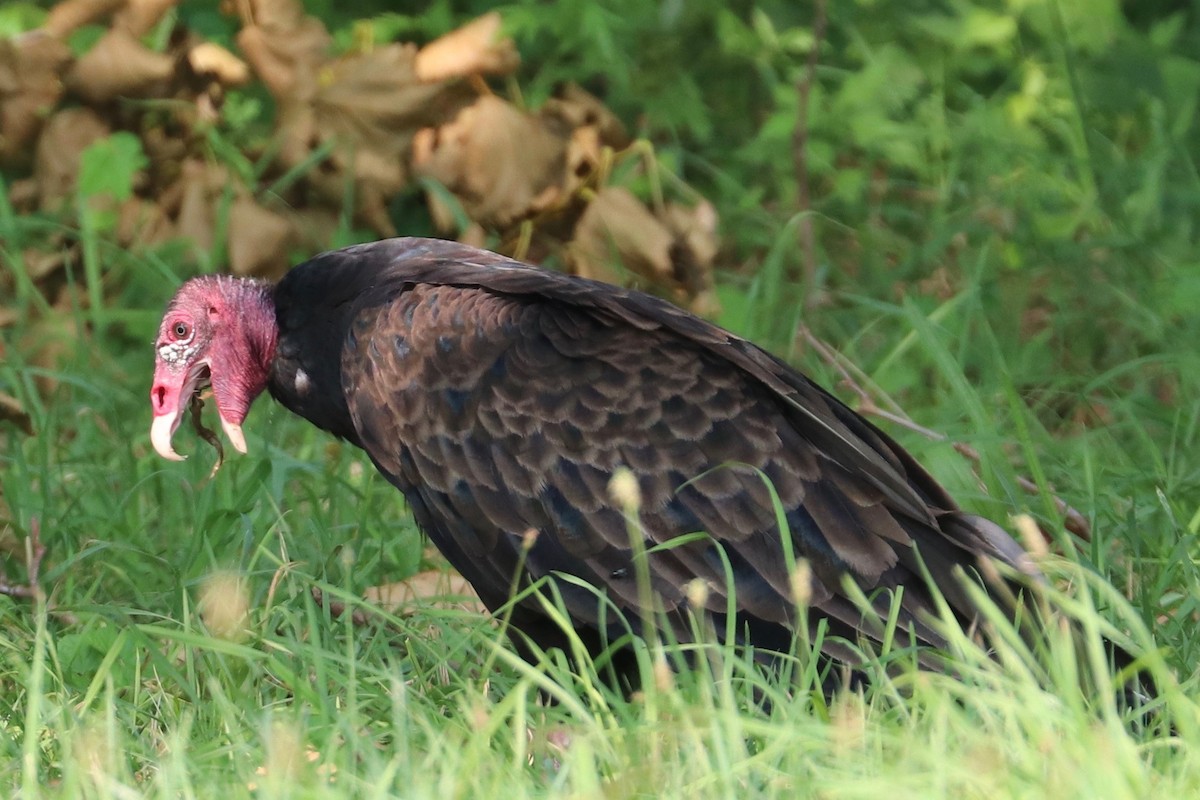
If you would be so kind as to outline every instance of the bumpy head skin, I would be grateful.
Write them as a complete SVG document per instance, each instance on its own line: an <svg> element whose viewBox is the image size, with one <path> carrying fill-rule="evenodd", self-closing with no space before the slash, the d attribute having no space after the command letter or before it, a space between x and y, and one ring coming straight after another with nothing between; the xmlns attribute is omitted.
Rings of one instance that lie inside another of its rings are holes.
<svg viewBox="0 0 1200 800"><path fill-rule="evenodd" d="M157 335L154 379L150 395L153 416L150 439L159 455L172 461L185 458L174 451L172 439L194 395L211 385L223 430L233 447L244 454L247 450L241 427L252 403L266 386L277 335L277 329L269 285L237 278L205 276L185 283L169 304Z"/></svg>

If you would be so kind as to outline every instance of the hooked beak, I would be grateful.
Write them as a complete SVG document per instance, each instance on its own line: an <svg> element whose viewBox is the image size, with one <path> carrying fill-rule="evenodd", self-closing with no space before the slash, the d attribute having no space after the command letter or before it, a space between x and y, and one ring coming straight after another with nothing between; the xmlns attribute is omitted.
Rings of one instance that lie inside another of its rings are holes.
<svg viewBox="0 0 1200 800"><path fill-rule="evenodd" d="M163 364L157 367L151 393L151 402L154 414L151 429L151 443L158 454L167 460L182 461L187 457L175 452L172 443L173 435L182 422L192 398L209 385L210 369L208 361L204 360L193 365L183 380L179 381L179 374ZM245 439L240 425L220 415L222 427L233 448L243 454L248 453Z"/></svg>

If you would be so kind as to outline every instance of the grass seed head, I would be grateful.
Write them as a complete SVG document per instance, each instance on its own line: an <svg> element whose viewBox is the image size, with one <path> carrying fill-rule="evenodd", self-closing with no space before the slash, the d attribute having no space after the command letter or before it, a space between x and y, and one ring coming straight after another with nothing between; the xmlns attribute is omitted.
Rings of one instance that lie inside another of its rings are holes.
<svg viewBox="0 0 1200 800"><path fill-rule="evenodd" d="M638 481L633 472L626 468L618 468L614 473L608 486L610 495L615 502L628 512L634 511L640 507L642 498Z"/></svg>
<svg viewBox="0 0 1200 800"><path fill-rule="evenodd" d="M1034 518L1028 514L1018 514L1013 516L1012 520L1027 551L1036 558L1043 558L1049 555L1049 548L1046 539Z"/></svg>
<svg viewBox="0 0 1200 800"><path fill-rule="evenodd" d="M703 579L699 578L694 578L686 584L686 594L689 604L695 609L702 609L706 607L710 593L710 589L707 582Z"/></svg>
<svg viewBox="0 0 1200 800"><path fill-rule="evenodd" d="M207 629L213 636L232 641L238 641L246 637L249 612L249 595L243 578L231 572L218 572L208 576L200 590L199 605L202 619Z"/></svg>
<svg viewBox="0 0 1200 800"><path fill-rule="evenodd" d="M810 603L812 596L812 573L811 566L807 560L802 559L797 561L796 565L790 576L790 586L793 602L801 608L806 608Z"/></svg>

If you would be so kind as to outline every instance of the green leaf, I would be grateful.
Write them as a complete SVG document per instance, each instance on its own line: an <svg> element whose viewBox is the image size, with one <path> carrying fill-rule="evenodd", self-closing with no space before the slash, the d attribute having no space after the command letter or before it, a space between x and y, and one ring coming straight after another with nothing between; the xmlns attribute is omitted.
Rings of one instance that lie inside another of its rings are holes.
<svg viewBox="0 0 1200 800"><path fill-rule="evenodd" d="M1007 44L1014 39L1017 33L1017 22L1013 16L997 13L984 9L973 9L966 18L963 26L964 44L976 46L997 47Z"/></svg>
<svg viewBox="0 0 1200 800"><path fill-rule="evenodd" d="M46 11L32 3L22 2L0 4L0 37L8 38L35 29L42 24L46 16Z"/></svg>
<svg viewBox="0 0 1200 800"><path fill-rule="evenodd" d="M129 132L118 132L89 146L81 155L78 182L78 192L83 198L107 194L119 202L132 196L134 175L149 164L139 138Z"/></svg>

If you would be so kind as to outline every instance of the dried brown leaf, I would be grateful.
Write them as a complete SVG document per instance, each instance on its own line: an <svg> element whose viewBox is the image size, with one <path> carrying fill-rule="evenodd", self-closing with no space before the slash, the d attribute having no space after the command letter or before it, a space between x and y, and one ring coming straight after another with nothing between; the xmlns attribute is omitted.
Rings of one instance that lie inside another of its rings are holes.
<svg viewBox="0 0 1200 800"><path fill-rule="evenodd" d="M317 18L305 14L303 7L297 0L249 0L238 4L238 11L242 12L244 28L236 35L238 45L253 69L278 101L282 102L290 95L303 99L316 90L318 69L324 63L331 39L325 27Z"/></svg>
<svg viewBox="0 0 1200 800"><path fill-rule="evenodd" d="M209 251L213 245L215 218L213 201L207 179L209 167L206 163L197 159L189 159L182 164L181 191L176 225L179 236L191 239L201 251Z"/></svg>
<svg viewBox="0 0 1200 800"><path fill-rule="evenodd" d="M67 250L60 248L45 251L32 249L27 249L22 252L22 260L21 265L27 277L35 283L41 283L47 278L65 266L67 259Z"/></svg>
<svg viewBox="0 0 1200 800"><path fill-rule="evenodd" d="M48 113L61 99L63 92L61 76L71 58L70 50L60 41L41 32L34 32L11 39L0 39L0 163L13 165L20 164L28 159L33 141L40 130Z"/></svg>
<svg viewBox="0 0 1200 800"><path fill-rule="evenodd" d="M359 191L359 202L356 210L358 218L385 239L396 236L397 232L390 218L387 205L387 195L376 186L368 183L360 185Z"/></svg>
<svg viewBox="0 0 1200 800"><path fill-rule="evenodd" d="M233 272L238 275L279 276L286 271L289 261L289 250L291 239L291 226L285 217L267 209L246 194L235 199L230 213L228 239L230 265Z"/></svg>
<svg viewBox="0 0 1200 800"><path fill-rule="evenodd" d="M141 43L139 39L127 30L115 28L110 30L89 50L79 58L67 76L67 86L87 102L101 104L119 97L148 97L165 95L174 69L174 61L169 55L152 51Z"/></svg>
<svg viewBox="0 0 1200 800"><path fill-rule="evenodd" d="M9 201L18 213L29 213L37 209L40 195L39 182L33 177L15 180L11 184L9 195Z"/></svg>
<svg viewBox="0 0 1200 800"><path fill-rule="evenodd" d="M110 129L106 122L92 110L82 107L60 110L48 120L37 143L34 174L37 184L40 204L43 209L52 209L63 200L73 195L82 152L94 142L109 135Z"/></svg>
<svg viewBox="0 0 1200 800"><path fill-rule="evenodd" d="M457 573L443 569L429 569L400 582L371 587L364 591L364 598L393 613L415 610L415 606L433 604L441 606L458 608L483 614L488 612L468 581Z"/></svg>
<svg viewBox="0 0 1200 800"><path fill-rule="evenodd" d="M544 122L489 94L461 111L453 121L435 130L421 130L413 144L413 163L416 171L440 182L456 195L471 218L488 227L503 228L550 207L562 197L561 185L566 156L566 139L550 131Z"/></svg>
<svg viewBox="0 0 1200 800"><path fill-rule="evenodd" d="M177 182L182 172L182 165L194 150L195 142L189 137L180 136L177 126L168 126L168 121L156 116L145 123L152 121L156 124L145 124L140 133L143 150L149 163L153 165L152 172L157 186L164 187L163 192L157 192L156 196L161 199L167 187ZM164 209L173 213L175 209L173 205Z"/></svg>
<svg viewBox="0 0 1200 800"><path fill-rule="evenodd" d="M289 207L281 211L288 219L295 240L294 245L300 251L315 252L327 248L339 229L341 221L335 209L315 205L304 207Z"/></svg>
<svg viewBox="0 0 1200 800"><path fill-rule="evenodd" d="M34 433L31 418L16 398L4 392L0 392L0 421L10 422L17 426L24 434L31 437Z"/></svg>
<svg viewBox="0 0 1200 800"><path fill-rule="evenodd" d="M334 147L328 157L305 175L305 183L329 204L341 204L348 179L355 181L358 220L383 236L396 234L388 214L389 198L407 184L412 137L418 129L441 122L473 97L471 88L460 82L427 84L419 81L414 73L415 46L395 44L334 61L321 66L319 87L309 94L292 94L281 99L278 127L281 136L280 162L293 167L308 158L314 148L330 142Z"/></svg>
<svg viewBox="0 0 1200 800"><path fill-rule="evenodd" d="M961 287L957 286L956 277L959 273L957 269L953 271L941 264L925 277L917 281L917 291L923 295L933 297L943 302L947 301L961 293Z"/></svg>
<svg viewBox="0 0 1200 800"><path fill-rule="evenodd" d="M488 242L486 229L476 223L472 223L459 233L458 241L471 246L479 248L485 248Z"/></svg>
<svg viewBox="0 0 1200 800"><path fill-rule="evenodd" d="M187 51L188 64L196 74L210 76L226 87L242 86L250 81L250 69L247 64L228 50L213 42L200 42Z"/></svg>
<svg viewBox="0 0 1200 800"><path fill-rule="evenodd" d="M453 206L437 193L426 192L426 206L434 226L438 231L449 232L454 231L457 226L458 220ZM421 146L421 138L419 134L414 146ZM477 223L470 224L478 226Z"/></svg>
<svg viewBox="0 0 1200 800"><path fill-rule="evenodd" d="M279 100L278 111L275 127L279 141L279 161L286 167L292 167L302 163L321 142L316 132L316 115L310 97L288 96ZM344 163L337 162L332 157L319 164L304 177L332 202L338 187L345 188Z"/></svg>
<svg viewBox="0 0 1200 800"><path fill-rule="evenodd" d="M565 180L564 192L568 195L574 195L597 175L603 156L603 150L598 129L592 126L585 126L574 130L571 134L566 153Z"/></svg>
<svg viewBox="0 0 1200 800"><path fill-rule="evenodd" d="M606 187L600 191L588 205L578 222L573 239L567 247L568 260L576 274L594 279L620 283L619 265L646 278L657 286L671 286L674 282L671 252L674 239L671 231L639 200L628 190L622 187Z"/></svg>
<svg viewBox="0 0 1200 800"><path fill-rule="evenodd" d="M632 143L623 122L596 97L574 83L567 83L539 109L539 115L548 121L556 122L567 130L593 129L597 144L619 150Z"/></svg>
<svg viewBox="0 0 1200 800"><path fill-rule="evenodd" d="M719 249L718 218L715 207L706 200L702 200L694 206L690 207L675 203L668 203L663 214L664 222L695 261L706 266L711 265L715 258Z"/></svg>
<svg viewBox="0 0 1200 800"><path fill-rule="evenodd" d="M178 4L178 0L125 0L123 7L114 15L113 26L127 31L135 37L140 37L150 33L155 26L160 22L167 12Z"/></svg>
<svg viewBox="0 0 1200 800"><path fill-rule="evenodd" d="M308 24L307 20L314 18L306 16L303 3L298 0L232 0L230 4L241 18L244 25L258 25L271 30L297 30Z"/></svg>
<svg viewBox="0 0 1200 800"><path fill-rule="evenodd" d="M520 58L511 39L500 36L501 18L499 12L490 12L431 42L421 49L416 57L415 68L418 79L427 82L440 81L477 75L508 75L519 66Z"/></svg>
<svg viewBox="0 0 1200 800"><path fill-rule="evenodd" d="M715 292L713 276L713 264L719 249L718 218L714 205L703 199L693 207L672 203L666 205L662 218L675 239L672 249L673 271L673 280L681 285L688 297L688 308L701 316L714 317L720 313L720 304Z"/></svg>
<svg viewBox="0 0 1200 800"><path fill-rule="evenodd" d="M120 205L116 230L117 241L124 247L135 247L161 243L173 239L177 232L160 204L132 196Z"/></svg>
<svg viewBox="0 0 1200 800"><path fill-rule="evenodd" d="M370 52L336 60L322 70L321 89L316 99L317 110L332 123L334 115L345 115L345 129L364 140L383 134L383 128L414 128L427 125L438 118L438 112L427 105L438 89L420 84L415 72L416 47L410 44L394 44L374 49Z"/></svg>
<svg viewBox="0 0 1200 800"><path fill-rule="evenodd" d="M686 304L687 308L694 314L707 318L714 319L722 313L723 308L719 298L714 288L708 288L701 291L690 299Z"/></svg>
<svg viewBox="0 0 1200 800"><path fill-rule="evenodd" d="M395 194L408 180L407 158L415 131L427 126L439 124L471 100L472 91L462 83L423 83L416 76L414 65L416 50L414 46L395 44L331 63L322 72L322 84L313 101L316 135L321 141L332 140L339 144L336 161L362 185L368 185L387 195Z"/></svg>
<svg viewBox="0 0 1200 800"><path fill-rule="evenodd" d="M81 26L106 18L121 8L126 4L126 0L63 0L52 7L43 26L44 30L58 38L63 38Z"/></svg>
<svg viewBox="0 0 1200 800"><path fill-rule="evenodd" d="M332 140L340 144L334 160L340 169L388 194L398 191L407 181L405 158L414 130L427 123L429 105L437 91L417 83L413 69L415 47L392 45L332 63L322 73L322 85L313 100L315 135L321 141Z"/></svg>

